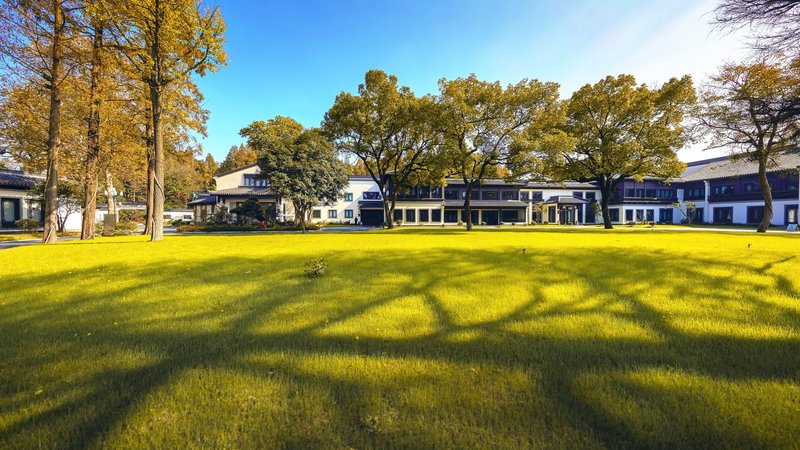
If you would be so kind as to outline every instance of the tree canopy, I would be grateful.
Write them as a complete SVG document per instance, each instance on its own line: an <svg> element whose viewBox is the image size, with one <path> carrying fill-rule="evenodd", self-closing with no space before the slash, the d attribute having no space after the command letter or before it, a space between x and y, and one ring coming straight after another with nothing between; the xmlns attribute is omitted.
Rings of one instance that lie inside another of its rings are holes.
<svg viewBox="0 0 800 450"><path fill-rule="evenodd" d="M618 183L625 178L641 179L648 176L666 179L680 175L685 166L678 158L676 153L685 143L689 136L683 124L684 117L697 100L691 77L673 78L658 88L650 88L645 85L638 85L632 75L620 75L616 77L609 76L592 85L585 85L575 92L566 104L566 122L562 128L574 141L574 145L556 145L543 148L543 156L549 174L557 180L576 180L595 181L601 186L601 208L605 228L612 228L608 207L608 202Z"/></svg>

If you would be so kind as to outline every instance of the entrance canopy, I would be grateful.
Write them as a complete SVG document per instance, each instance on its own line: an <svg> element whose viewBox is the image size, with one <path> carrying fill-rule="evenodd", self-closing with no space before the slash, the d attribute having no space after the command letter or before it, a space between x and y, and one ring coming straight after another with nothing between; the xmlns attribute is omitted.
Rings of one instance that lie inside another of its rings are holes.
<svg viewBox="0 0 800 450"><path fill-rule="evenodd" d="M589 201L579 198L573 196L563 195L550 197L545 203L563 205L581 205L588 204Z"/></svg>

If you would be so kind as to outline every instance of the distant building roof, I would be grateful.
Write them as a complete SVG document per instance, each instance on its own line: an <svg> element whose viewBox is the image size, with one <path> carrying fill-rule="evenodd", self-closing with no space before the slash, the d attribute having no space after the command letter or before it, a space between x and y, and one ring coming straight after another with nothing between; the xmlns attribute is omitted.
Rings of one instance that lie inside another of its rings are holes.
<svg viewBox="0 0 800 450"><path fill-rule="evenodd" d="M223 172L221 172L214 174L214 177L217 177L226 175L254 167L258 165L257 163L253 163L248 165L236 168Z"/></svg>
<svg viewBox="0 0 800 450"><path fill-rule="evenodd" d="M552 203L572 205L581 205L589 203L589 201L579 198L573 196L565 195L561 195L557 196L553 196L548 199L545 203Z"/></svg>
<svg viewBox="0 0 800 450"><path fill-rule="evenodd" d="M195 205L212 204L216 204L217 202L217 197L212 195L205 195L207 196L202 196L197 199L188 202L188 205L192 206Z"/></svg>
<svg viewBox="0 0 800 450"><path fill-rule="evenodd" d="M16 170L0 169L0 188L22 189L27 190L31 188L38 183L45 179L42 175L29 174Z"/></svg>
<svg viewBox="0 0 800 450"><path fill-rule="evenodd" d="M687 169L681 177L681 181L698 181L723 178L732 178L749 175L753 175L758 173L758 162L746 159L742 159L738 158L732 159L725 157L699 162L705 164L697 164L687 167ZM800 151L794 151L776 156L768 165L767 172L773 172L795 170L800 166Z"/></svg>
<svg viewBox="0 0 800 450"><path fill-rule="evenodd" d="M275 198L274 194L266 187L238 187L234 188L224 189L210 192L211 195L222 197L250 197L252 196L260 198Z"/></svg>

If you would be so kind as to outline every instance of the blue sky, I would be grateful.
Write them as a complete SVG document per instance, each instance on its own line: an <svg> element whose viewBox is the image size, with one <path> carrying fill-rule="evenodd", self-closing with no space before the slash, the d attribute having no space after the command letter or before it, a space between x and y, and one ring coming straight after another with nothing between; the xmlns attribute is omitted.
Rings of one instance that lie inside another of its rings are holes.
<svg viewBox="0 0 800 450"><path fill-rule="evenodd" d="M355 91L367 70L377 68L396 75L400 82L420 94L437 91L437 79L463 77L475 72L479 78L511 83L526 77L561 83L561 96L566 97L583 84L592 83L609 74L632 73L641 82L652 84L689 73L698 85L724 61L741 58L746 52L738 37L717 32L708 24L715 1L668 0L482 1L280 1L219 1L227 25L226 44L230 64L198 81L205 96L205 107L211 111L207 138L201 140L204 151L221 160L231 145L242 143L237 131L254 120L266 120L277 115L291 116L307 127L317 126L339 91ZM697 147L680 152L683 159L692 160L718 155L701 151Z"/></svg>

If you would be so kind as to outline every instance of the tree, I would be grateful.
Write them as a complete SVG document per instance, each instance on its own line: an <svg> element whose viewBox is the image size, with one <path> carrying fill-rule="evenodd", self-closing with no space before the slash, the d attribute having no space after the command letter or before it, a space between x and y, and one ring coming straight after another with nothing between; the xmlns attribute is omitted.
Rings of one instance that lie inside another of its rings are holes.
<svg viewBox="0 0 800 450"><path fill-rule="evenodd" d="M720 0L715 10L714 22L719 26L730 29L738 29L748 26L755 32L752 38L752 44L757 50L767 53L777 53L781 52L797 56L800 43L800 3L796 0Z"/></svg>
<svg viewBox="0 0 800 450"><path fill-rule="evenodd" d="M314 206L320 204L333 204L339 199L348 182L345 164L338 160L334 146L316 129L304 130L302 126L291 118L279 116L266 122L258 121L241 130L241 135L247 138L248 147L255 149L259 154L258 162L261 177L268 180L270 190L277 196L288 198L292 203L295 210L295 219L305 232L309 213Z"/></svg>
<svg viewBox="0 0 800 450"><path fill-rule="evenodd" d="M677 202L672 203L672 207L677 208L684 218L685 222L689 224L694 223L696 216L696 203L691 201L683 201L683 203Z"/></svg>
<svg viewBox="0 0 800 450"><path fill-rule="evenodd" d="M164 114L171 112L165 109L164 98L175 84L185 83L191 74L204 75L209 71L213 71L226 62L226 56L222 47L225 25L218 9L209 10L196 0L129 0L119 4L121 21L114 23L113 34L118 46L139 77L148 86L152 124L154 189L152 217L153 223L151 241L163 240L163 217L165 193L164 185L165 161L164 135Z"/></svg>
<svg viewBox="0 0 800 450"><path fill-rule="evenodd" d="M726 147L732 151L735 158L741 158L757 162L760 189L764 204L764 216L758 227L758 232L766 232L773 216L772 193L767 174L775 156L796 148L800 127L795 114L795 106L800 96L800 68L796 64L772 65L762 62L749 64L730 64L725 66L711 80L701 93L701 108L698 116L700 123L711 134L711 147Z"/></svg>
<svg viewBox="0 0 800 450"><path fill-rule="evenodd" d="M684 116L697 100L690 75L672 79L660 87L651 89L644 85L638 85L632 75L607 76L594 85L587 84L574 93L566 105L567 121L563 128L574 140L573 146L549 146L542 149L547 171L555 180L596 181L599 185L601 193L600 203L605 229L613 229L608 208L609 201L619 182L626 178L640 179L650 176L666 179L680 175L686 166L677 157L676 153L686 142L689 134L682 124Z"/></svg>
<svg viewBox="0 0 800 450"><path fill-rule="evenodd" d="M61 180L58 185L57 204L57 232L64 232L67 219L73 214L81 212L81 206L83 201L82 196L83 193L81 183L71 181ZM36 183L28 192L29 197L39 201L44 199L45 183Z"/></svg>
<svg viewBox="0 0 800 450"><path fill-rule="evenodd" d="M239 206L230 211L232 213L237 215L237 219L240 223L263 222L267 220L264 211L259 202L258 198L253 196L249 198Z"/></svg>
<svg viewBox="0 0 800 450"><path fill-rule="evenodd" d="M211 154L209 152L204 159L197 162L197 167L196 169L200 176L203 186L203 190L208 191L213 189L215 183L213 176L219 171L219 166L216 162Z"/></svg>
<svg viewBox="0 0 800 450"><path fill-rule="evenodd" d="M225 172L256 163L258 155L256 151L244 145L235 146L235 145L230 148L228 153L222 163L219 165L218 172Z"/></svg>
<svg viewBox="0 0 800 450"><path fill-rule="evenodd" d="M471 201L473 191L484 179L496 176L505 170L508 177L517 177L533 171L531 153L533 144L549 133L550 125L558 113L558 85L550 82L544 83L537 80L526 80L503 88L499 82L487 82L479 80L474 74L469 77L450 81L440 80L440 99L444 112L446 136L446 151L452 172L463 180L466 190L464 201L467 231L472 229ZM513 145L527 131L530 141L528 145Z"/></svg>
<svg viewBox="0 0 800 450"><path fill-rule="evenodd" d="M70 29L77 6L69 0L36 1L4 0L0 17L0 50L6 57L4 62L11 64L12 73L17 71L38 77L38 82L49 94L48 129L46 145L47 159L44 210L44 230L42 242L46 244L55 243L57 239L57 211L58 179L61 121L61 87L70 74L70 49L67 43L75 33Z"/></svg>
<svg viewBox="0 0 800 450"><path fill-rule="evenodd" d="M393 214L398 191L412 183L427 181L433 182L444 177L439 173L435 149L441 140L441 134L436 124L438 107L432 97L417 98L407 86L398 87L397 77L378 70L369 70L365 76L365 82L358 87L358 96L343 91L337 96L333 106L325 115L323 122L324 133L333 141L336 149L357 158L378 186L383 203L388 228L393 228Z"/></svg>

